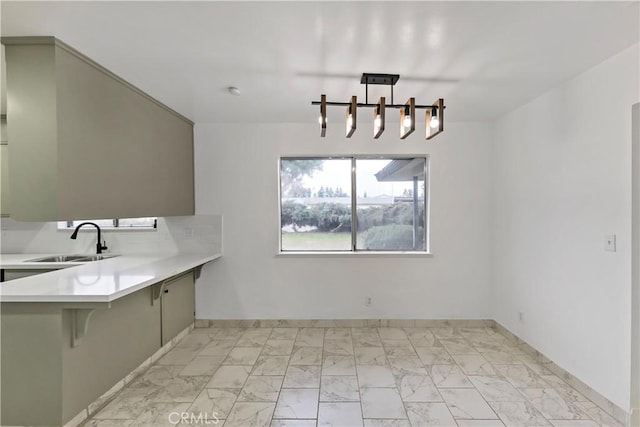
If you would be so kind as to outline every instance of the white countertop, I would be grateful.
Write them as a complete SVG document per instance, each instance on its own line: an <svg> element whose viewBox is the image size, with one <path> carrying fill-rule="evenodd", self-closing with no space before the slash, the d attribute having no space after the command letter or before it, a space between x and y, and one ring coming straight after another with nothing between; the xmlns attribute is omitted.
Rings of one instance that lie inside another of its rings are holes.
<svg viewBox="0 0 640 427"><path fill-rule="evenodd" d="M0 302L56 302L69 303L98 302L102 303L110 302L168 278L221 257L220 253L181 253L175 254L140 255L123 255L103 260L83 263L46 263L25 261L52 255L53 254L0 254L0 267L6 269L47 269L67 267L54 271L0 283Z"/></svg>

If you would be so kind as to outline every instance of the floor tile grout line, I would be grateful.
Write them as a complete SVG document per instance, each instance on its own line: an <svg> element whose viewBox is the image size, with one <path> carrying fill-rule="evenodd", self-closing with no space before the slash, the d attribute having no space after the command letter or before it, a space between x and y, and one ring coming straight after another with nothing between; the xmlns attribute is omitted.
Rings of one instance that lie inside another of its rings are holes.
<svg viewBox="0 0 640 427"><path fill-rule="evenodd" d="M322 382L322 364L324 360L324 348L326 340L326 335L327 329L323 327L322 340L321 362L320 369L320 375L318 389L318 397L316 411L316 427L320 422L320 397Z"/></svg>
<svg viewBox="0 0 640 427"><path fill-rule="evenodd" d="M289 363L291 359L293 351L293 348L295 348L295 340L298 334L300 328L296 328L296 332L295 336L293 340L294 342L294 347L293 345L287 361L287 366L285 367L285 371L283 377L283 381L278 392L278 396L274 405L273 411L271 414L269 421L269 425L271 425L273 419L274 419L276 408L277 410L278 403L280 399L281 393L284 386L284 382L289 365ZM273 328L270 334L270 336L273 332ZM253 368L252 371L253 373Z"/></svg>
<svg viewBox="0 0 640 427"><path fill-rule="evenodd" d="M234 400L234 402L228 412L224 424L226 424L230 416L233 412L234 407L239 403L238 398L239 398L243 388L246 383L247 382L252 370L253 370L253 365L247 376L242 384L243 385L239 387L239 391ZM243 334L235 340L235 344L236 344L239 342L242 337ZM220 365L223 366L244 366L242 365ZM236 348L236 345L234 345L231 349ZM212 376L215 375L215 371ZM230 350L229 354L232 351ZM274 405L274 409L275 411L275 407Z"/></svg>
<svg viewBox="0 0 640 427"><path fill-rule="evenodd" d="M358 375L357 364L357 359L355 359L355 347L354 350L354 355L356 374L356 378L358 386L358 393L360 402L361 416L363 420L363 425L364 423L364 409L362 395L362 391L361 393L362 388L360 384L360 375ZM380 341L380 337L377 328L376 330L376 334L377 336ZM386 361L386 354L385 356L385 363Z"/></svg>
<svg viewBox="0 0 640 427"><path fill-rule="evenodd" d="M447 410L456 424L459 425L457 421L453 415L449 406L444 399L438 387L435 387L435 383L433 383L433 378L431 378L430 374L422 362L422 360L418 357L423 367L427 373L427 375L431 380L436 390ZM409 417L409 413L406 406L407 401L405 403L403 399L403 406L408 420L410 424L412 424ZM410 339L411 345L413 350L416 355L418 354L415 348L415 346ZM436 340L435 335L433 340ZM448 353L446 349L444 350ZM400 389L400 394L402 392ZM402 399L402 393L401 397Z"/></svg>

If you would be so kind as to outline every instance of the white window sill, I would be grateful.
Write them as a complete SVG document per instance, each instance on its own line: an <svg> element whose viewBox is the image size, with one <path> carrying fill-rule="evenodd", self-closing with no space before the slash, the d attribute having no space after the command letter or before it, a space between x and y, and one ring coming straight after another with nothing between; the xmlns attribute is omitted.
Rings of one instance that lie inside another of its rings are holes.
<svg viewBox="0 0 640 427"><path fill-rule="evenodd" d="M347 251L281 251L276 254L277 257L407 257L428 258L432 258L433 254L429 252L417 251L359 251L355 252Z"/></svg>

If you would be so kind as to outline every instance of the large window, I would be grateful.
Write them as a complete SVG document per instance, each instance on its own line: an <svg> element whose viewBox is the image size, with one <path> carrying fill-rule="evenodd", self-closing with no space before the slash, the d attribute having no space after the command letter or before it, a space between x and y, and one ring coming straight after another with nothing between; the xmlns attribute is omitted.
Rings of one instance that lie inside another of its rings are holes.
<svg viewBox="0 0 640 427"><path fill-rule="evenodd" d="M350 252L359 251L406 251L426 252L428 248L427 233L428 229L427 214L428 191L427 174L428 166L426 157L388 157L375 157L281 158L280 163L280 228L282 252L338 251Z"/></svg>

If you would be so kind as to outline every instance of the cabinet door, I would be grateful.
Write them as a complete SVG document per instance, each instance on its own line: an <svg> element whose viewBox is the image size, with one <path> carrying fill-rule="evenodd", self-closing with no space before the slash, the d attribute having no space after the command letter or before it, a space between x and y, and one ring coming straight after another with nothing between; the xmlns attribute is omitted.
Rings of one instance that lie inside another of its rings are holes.
<svg viewBox="0 0 640 427"><path fill-rule="evenodd" d="M164 291L162 295L162 308L161 312L162 326L162 345L164 345L179 333L194 322L195 316L195 283L193 270L168 280L165 285Z"/></svg>

